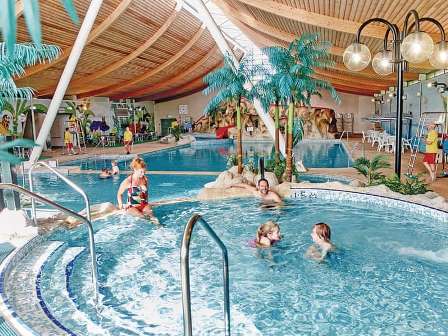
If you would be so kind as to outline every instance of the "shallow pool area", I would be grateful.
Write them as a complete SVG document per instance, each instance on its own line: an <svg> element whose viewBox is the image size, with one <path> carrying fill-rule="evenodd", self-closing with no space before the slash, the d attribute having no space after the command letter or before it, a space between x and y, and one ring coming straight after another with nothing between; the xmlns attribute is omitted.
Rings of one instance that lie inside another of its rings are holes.
<svg viewBox="0 0 448 336"><path fill-rule="evenodd" d="M443 334L448 328L447 300L445 287L448 280L448 260L446 246L446 217L436 217L406 210L388 201L381 206L370 202L328 199L320 196L326 194L310 191L306 196L288 200L284 207L270 210L261 208L256 200L246 199L212 202L189 202L156 207L155 212L164 226L157 228L144 221L119 215L95 222L95 235L98 251L101 303L97 309L93 307L85 228L55 232L46 238L46 245L54 244L40 271L39 290L50 315L73 335L181 335L183 329L180 297L179 246L183 227L193 213L201 213L225 243L229 251L232 334L239 335L378 335ZM195 335L222 335L222 292L220 252L200 228L196 228L192 242L191 265L193 328ZM328 223L333 231L332 240L338 248L324 263L318 263L305 258L304 254L311 243L310 231L313 224L321 221ZM259 224L270 219L279 221L283 240L272 249L260 250L249 247ZM19 305L27 305L26 301L15 301ZM354 195L354 199L362 200L362 196ZM14 283L7 290L14 292ZM43 252L34 250L37 256Z"/></svg>
<svg viewBox="0 0 448 336"><path fill-rule="evenodd" d="M190 145L161 150L154 152L140 155L145 161L150 171L202 171L219 172L226 169L228 155L236 155L236 143L230 140L200 140ZM351 158L341 141L333 140L317 141L308 140L299 143L296 147L294 153L297 160L302 160L306 168L343 168L350 167L352 163ZM252 160L256 163L260 157L267 159L271 156L273 145L271 142L243 142L243 155L245 162ZM68 166L72 165L79 166L85 170L100 170L103 168L110 168L112 159L104 157L81 160L79 159L63 163ZM129 159L123 159L118 161L119 169L128 169L129 163Z"/></svg>

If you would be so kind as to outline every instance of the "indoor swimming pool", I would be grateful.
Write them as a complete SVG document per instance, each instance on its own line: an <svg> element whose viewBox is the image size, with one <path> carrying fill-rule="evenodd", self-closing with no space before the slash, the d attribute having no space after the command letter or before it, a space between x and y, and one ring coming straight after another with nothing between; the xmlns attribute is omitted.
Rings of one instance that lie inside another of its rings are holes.
<svg viewBox="0 0 448 336"><path fill-rule="evenodd" d="M209 145L206 141L198 141L191 145L162 150L146 154L141 155L147 164L149 171L204 171L219 172L226 169L228 156L232 154L236 155L236 143L232 143L226 140ZM351 166L352 160L341 141L329 140L327 141L307 141L299 142L295 148L295 154L296 160L302 160L306 168L345 168ZM243 142L243 156L246 162L251 159L257 162L260 157L267 159L270 157L273 145L269 142L253 143L247 142ZM111 167L111 158L92 158L84 160L76 160L64 163L64 165L74 165L79 166L83 169L89 169L98 170ZM120 169L128 169L129 164L129 160L120 160L119 165Z"/></svg>
<svg viewBox="0 0 448 336"><path fill-rule="evenodd" d="M307 198L289 199L283 208L264 210L256 200L246 199L212 202L190 202L160 206L154 210L163 226L156 227L144 221L121 215L116 215L95 222L95 235L98 255L101 304L95 309L93 302L85 228L54 232L24 259L45 259L37 269L39 277L36 286L49 317L58 322L68 335L181 335L183 330L179 267L179 248L183 227L193 213L201 213L229 249L232 335L390 335L443 334L448 328L446 285L448 281L448 253L446 247L446 221L425 214L410 212L389 202L381 205L344 199L336 200L320 199L320 194L311 193ZM194 233L190 255L191 267L193 329L194 335L222 335L222 269L220 252L199 226ZM332 227L332 240L338 249L325 262L319 263L303 258L311 242L310 234L313 223L326 222ZM249 247L259 224L273 219L280 224L283 240L271 250L259 250ZM20 316L25 313L33 298L10 298ZM20 283L11 282L6 289L11 293L20 293ZM31 325L39 321L26 321Z"/></svg>

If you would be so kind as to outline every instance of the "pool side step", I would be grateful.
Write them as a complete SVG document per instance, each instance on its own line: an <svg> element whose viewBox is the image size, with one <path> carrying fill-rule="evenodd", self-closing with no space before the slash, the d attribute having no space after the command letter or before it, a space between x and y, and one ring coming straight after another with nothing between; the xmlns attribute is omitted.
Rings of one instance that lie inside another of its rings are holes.
<svg viewBox="0 0 448 336"><path fill-rule="evenodd" d="M47 259L60 247L65 243L57 241L49 241L42 243L36 247L15 266L7 277L5 283L5 293L8 298L8 303L22 321L38 335L71 335L66 333L52 322L42 308L41 303L36 293L36 281L42 267Z"/></svg>

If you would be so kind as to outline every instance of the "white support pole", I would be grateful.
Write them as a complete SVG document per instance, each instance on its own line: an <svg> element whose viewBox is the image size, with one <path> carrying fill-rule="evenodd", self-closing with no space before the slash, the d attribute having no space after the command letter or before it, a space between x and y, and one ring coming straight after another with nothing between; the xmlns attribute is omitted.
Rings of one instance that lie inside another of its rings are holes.
<svg viewBox="0 0 448 336"><path fill-rule="evenodd" d="M236 67L238 67L239 63L221 31L214 20L203 1L204 0L196 0L197 5L197 9L209 31L217 44L223 55L229 54L231 57ZM272 138L275 139L275 125L274 121L269 114L265 112L260 101L258 99L254 99L254 106L257 113L263 122L266 126ZM282 134L279 134L279 140L280 150L283 155L286 156L285 147L285 140ZM251 83L247 83L247 86L251 87L253 85Z"/></svg>
<svg viewBox="0 0 448 336"><path fill-rule="evenodd" d="M92 0L82 24L63 72L61 76L42 126L36 141L37 146L33 148L30 158L30 163L35 163L39 158L48 135L49 134L68 86L75 70L81 54L85 45L95 20L102 4L104 0Z"/></svg>

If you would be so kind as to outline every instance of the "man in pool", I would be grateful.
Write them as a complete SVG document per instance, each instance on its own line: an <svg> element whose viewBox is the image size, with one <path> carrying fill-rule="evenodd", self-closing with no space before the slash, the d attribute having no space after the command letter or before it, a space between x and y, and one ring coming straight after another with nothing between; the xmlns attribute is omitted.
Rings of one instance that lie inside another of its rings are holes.
<svg viewBox="0 0 448 336"><path fill-rule="evenodd" d="M261 198L262 202L265 203L282 203L282 200L279 195L275 192L270 190L269 183L267 179L263 178L261 178L258 182L256 187L244 183L240 183L232 185L231 187L237 187L252 191L253 195L257 197Z"/></svg>

